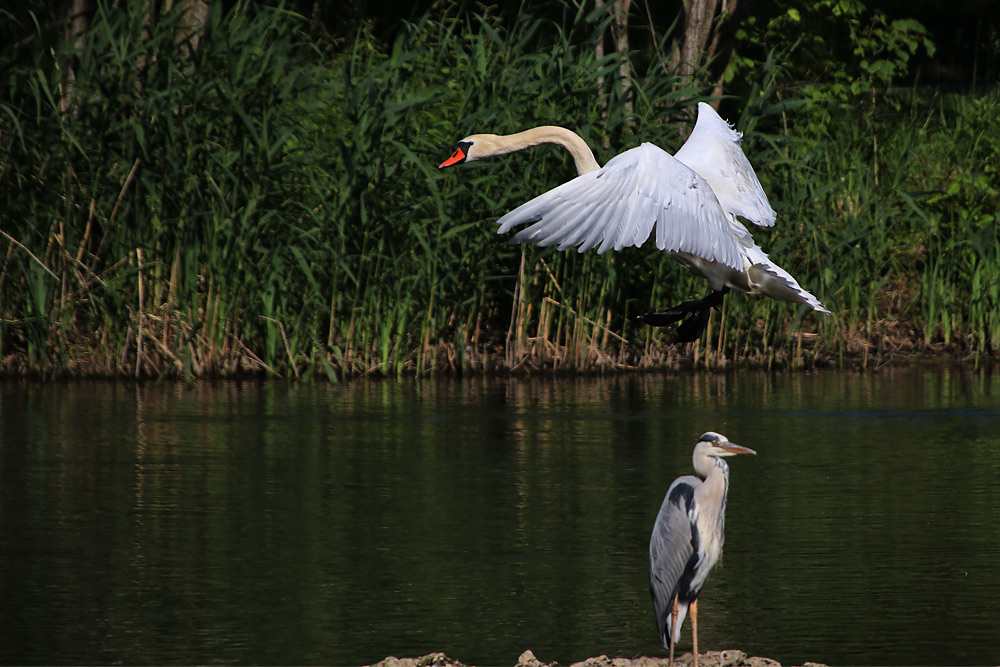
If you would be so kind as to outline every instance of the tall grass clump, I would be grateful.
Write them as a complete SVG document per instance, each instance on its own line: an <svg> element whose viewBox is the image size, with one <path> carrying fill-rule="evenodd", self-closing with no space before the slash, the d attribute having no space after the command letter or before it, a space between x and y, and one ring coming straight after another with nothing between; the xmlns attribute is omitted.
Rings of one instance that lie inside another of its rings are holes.
<svg viewBox="0 0 1000 667"><path fill-rule="evenodd" d="M1000 138L1000 125L995 121L1000 95L995 91L982 97L894 90L879 92L877 108L857 109L829 100L773 106L792 130L775 137L760 161L767 165L763 181L779 213L779 222L794 229L788 240L767 240L767 235L757 234L772 253L793 251L815 282L809 285L836 311L836 317L820 319L820 334L839 356L888 358L931 350L948 350L977 357L997 351L995 278L1000 275L997 220L998 196L996 171L991 159Z"/></svg>
<svg viewBox="0 0 1000 667"><path fill-rule="evenodd" d="M308 42L300 37L297 20L282 9L254 8L241 2L226 12L214 4L199 45L184 30L183 10L148 15L144 5L98 3L84 42L59 40L50 52L51 36L38 32L32 46L8 52L4 68L9 74L2 139L6 253L0 277L3 307L0 340L9 371L71 371L135 375L226 373L272 368L309 351L299 332L315 327L317 291L311 290L324 242L305 184L316 178L314 162L304 159L303 115L308 113L309 91L319 80Z"/></svg>
<svg viewBox="0 0 1000 667"><path fill-rule="evenodd" d="M316 38L303 18L282 8L238 2L227 8L213 2L203 30L192 30L183 6L155 16L136 3L117 6L101 0L82 39L69 39L40 18L25 29L35 34L0 52L7 83L0 107L0 355L5 373L90 373L144 377L262 372L294 377L506 370L540 367L582 369L804 365L885 359L929 349L981 356L997 349L997 179L992 157L1000 145L997 93L976 97L887 91L837 95L790 83L777 64L788 57L770 57L741 88L746 99L723 99L723 116L740 121L745 147L779 216L775 229L753 229L758 244L835 312L827 318L795 306L733 293L712 317L708 334L696 346L670 346L671 331L635 327L630 315L702 296L708 287L650 246L601 255L512 245L494 233L497 216L575 176L569 157L550 145L438 173L456 140L476 132L510 133L546 123L568 126L592 145L599 162L647 140L673 152L682 144L706 89L671 76L651 54L625 54L637 69L622 80L619 54L595 56L611 6L540 16L523 9L515 21L443 2L383 43L364 27L350 43L330 45Z"/></svg>

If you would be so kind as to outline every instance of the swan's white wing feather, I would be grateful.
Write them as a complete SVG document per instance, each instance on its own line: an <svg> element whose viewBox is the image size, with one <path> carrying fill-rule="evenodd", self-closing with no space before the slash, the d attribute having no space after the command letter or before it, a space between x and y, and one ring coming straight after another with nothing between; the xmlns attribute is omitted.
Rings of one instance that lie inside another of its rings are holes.
<svg viewBox="0 0 1000 667"><path fill-rule="evenodd" d="M588 248L600 242L604 236L604 223L606 212L600 207L589 205L586 193L593 188L589 178L580 177L536 198L499 220L500 228L497 233L504 233L521 224L538 221L517 233L511 241L519 243L535 242L543 246L559 244L559 250L581 245ZM621 183L617 190L613 188L604 190L603 195L611 200L623 196L621 191L626 184Z"/></svg>
<svg viewBox="0 0 1000 667"><path fill-rule="evenodd" d="M666 152L648 143L619 154L602 168L578 177L533 199L499 219L499 233L505 233L516 227L531 224L513 237L512 243L532 242L578 248L581 252L599 245L598 252L643 245L656 226L655 244L661 250L686 252L738 269L744 268L739 245L730 231L727 215L707 182Z"/></svg>
<svg viewBox="0 0 1000 667"><path fill-rule="evenodd" d="M741 148L742 134L734 130L707 104L699 103L696 125L688 139L674 157L696 172L709 183L725 210L743 217L760 226L773 226L776 216L750 163Z"/></svg>
<svg viewBox="0 0 1000 667"><path fill-rule="evenodd" d="M791 274L771 260L765 252L754 243L746 252L747 260L750 265L748 269L748 276L754 285L754 291L764 294L781 301L802 303L819 312L829 314L830 312L813 294L803 288Z"/></svg>

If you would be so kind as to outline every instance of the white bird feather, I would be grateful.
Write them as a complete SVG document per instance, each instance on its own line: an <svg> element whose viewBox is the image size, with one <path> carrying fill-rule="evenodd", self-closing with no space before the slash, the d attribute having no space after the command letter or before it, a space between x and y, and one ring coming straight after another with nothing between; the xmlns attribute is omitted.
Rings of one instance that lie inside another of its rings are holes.
<svg viewBox="0 0 1000 667"><path fill-rule="evenodd" d="M754 171L741 148L742 137L707 104L699 103L695 129L674 156L649 143L624 151L600 168L587 144L576 133L552 125L507 136L473 135L461 141L455 154L440 167L506 153L542 143L562 144L573 155L580 175L512 210L497 221L501 235L522 227L511 239L513 243L533 243L565 250L575 246L580 253L597 247L598 254L631 246L640 247L649 240L690 271L706 279L717 293L730 288L783 301L802 303L821 313L830 312L790 274L766 256L737 215L761 226L772 226L777 218Z"/></svg>

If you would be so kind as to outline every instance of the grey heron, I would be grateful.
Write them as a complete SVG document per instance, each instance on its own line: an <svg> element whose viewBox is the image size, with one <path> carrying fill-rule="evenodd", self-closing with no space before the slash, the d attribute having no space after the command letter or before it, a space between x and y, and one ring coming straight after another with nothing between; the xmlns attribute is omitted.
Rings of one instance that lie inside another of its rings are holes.
<svg viewBox="0 0 1000 667"><path fill-rule="evenodd" d="M724 541L724 518L729 479L729 467L723 457L739 454L756 454L754 450L730 442L725 436L715 432L705 432L694 447L693 464L697 476L685 475L674 480L664 498L651 535L649 550L649 581L656 622L662 645L670 650L669 661L673 665L674 647L680 636L681 627L689 608L691 614L694 666L698 666L697 620L697 598L712 568L719 559Z"/></svg>
<svg viewBox="0 0 1000 667"><path fill-rule="evenodd" d="M512 135L474 134L459 141L453 155L440 165L440 169L548 143L564 146L574 158L578 177L539 196L498 219L499 233L532 223L514 235L511 242L558 246L559 251L578 246L579 253L597 247L598 253L641 245L655 235L655 245L685 268L708 281L713 292L706 297L664 310L640 314L634 319L655 327L681 321L676 342L696 341L707 325L710 308L719 305L730 289L806 305L818 312L830 313L813 294L802 288L793 276L768 258L736 216L741 216L760 226L773 226L776 216L754 171L740 146L742 135L730 127L708 104L699 103L696 125L684 145L673 156L649 142L623 152L601 167L586 142L576 133L558 126L541 126Z"/></svg>

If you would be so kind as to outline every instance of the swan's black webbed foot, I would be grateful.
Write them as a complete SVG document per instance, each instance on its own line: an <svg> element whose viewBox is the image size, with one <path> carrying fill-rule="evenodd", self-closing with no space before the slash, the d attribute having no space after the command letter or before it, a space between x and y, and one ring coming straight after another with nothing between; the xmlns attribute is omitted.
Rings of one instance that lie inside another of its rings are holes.
<svg viewBox="0 0 1000 667"><path fill-rule="evenodd" d="M661 311L655 311L638 315L634 319L650 326L665 326L681 320L674 343L689 343L697 340L705 330L707 326L711 309L721 304L728 288L720 291L714 291L701 300L685 302L677 306Z"/></svg>

